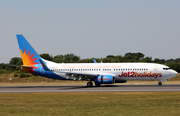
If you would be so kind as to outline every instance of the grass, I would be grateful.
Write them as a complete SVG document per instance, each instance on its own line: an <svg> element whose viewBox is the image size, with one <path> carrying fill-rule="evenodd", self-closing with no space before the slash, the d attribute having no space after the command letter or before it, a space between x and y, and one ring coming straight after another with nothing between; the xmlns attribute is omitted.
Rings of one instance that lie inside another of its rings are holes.
<svg viewBox="0 0 180 116"><path fill-rule="evenodd" d="M102 116L157 116L155 115L162 116L178 116L180 113L180 92L87 92L81 93L0 93L0 115L12 116L58 116L83 116L85 115Z"/></svg>
<svg viewBox="0 0 180 116"><path fill-rule="evenodd" d="M78 93L79 92L75 93L0 93L0 115L12 116L73 116L82 116L86 115L101 116L144 116L157 116L155 115L164 116L178 116L180 113L180 92L84 92ZM11 74L4 74L0 76L0 86L11 85L71 85L86 85L86 82L76 81L70 81L54 80L42 77L36 76L38 77L32 76L23 78L15 77ZM125 84L157 84L157 81L129 81ZM169 84L180 84L180 73L177 76L164 83Z"/></svg>

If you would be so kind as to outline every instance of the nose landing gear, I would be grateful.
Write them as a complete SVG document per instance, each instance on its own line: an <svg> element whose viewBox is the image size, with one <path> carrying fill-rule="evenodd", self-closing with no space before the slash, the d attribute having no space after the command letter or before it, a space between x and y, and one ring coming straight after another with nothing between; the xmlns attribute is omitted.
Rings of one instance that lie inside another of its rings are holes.
<svg viewBox="0 0 180 116"><path fill-rule="evenodd" d="M167 79L163 79L165 80L159 80L158 85L161 86L162 84L162 82L167 81L169 80Z"/></svg>
<svg viewBox="0 0 180 116"><path fill-rule="evenodd" d="M158 82L158 85L161 86L162 84L162 82Z"/></svg>

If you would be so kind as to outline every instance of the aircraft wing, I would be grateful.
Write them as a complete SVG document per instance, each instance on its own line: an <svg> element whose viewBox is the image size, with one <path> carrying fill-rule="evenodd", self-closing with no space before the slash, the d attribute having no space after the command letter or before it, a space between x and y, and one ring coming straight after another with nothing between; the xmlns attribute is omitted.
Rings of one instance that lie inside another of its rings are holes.
<svg viewBox="0 0 180 116"><path fill-rule="evenodd" d="M77 79L80 80L90 80L96 78L94 77L101 75L99 74L95 74L85 73L81 73L67 72L55 71L53 72L65 73L66 77L67 75L67 80L69 78L73 79L72 78L75 80Z"/></svg>
<svg viewBox="0 0 180 116"><path fill-rule="evenodd" d="M80 73L68 73L70 72L66 73L67 79L69 77L70 78L74 78L74 80L78 80L76 79L81 80L91 80L95 78L97 76L99 76L99 74L94 74Z"/></svg>
<svg viewBox="0 0 180 116"><path fill-rule="evenodd" d="M81 73L72 73L74 72L70 73L71 72L66 72L66 75L69 76L73 75L76 76L91 76L92 77L99 76L99 74L93 74Z"/></svg>

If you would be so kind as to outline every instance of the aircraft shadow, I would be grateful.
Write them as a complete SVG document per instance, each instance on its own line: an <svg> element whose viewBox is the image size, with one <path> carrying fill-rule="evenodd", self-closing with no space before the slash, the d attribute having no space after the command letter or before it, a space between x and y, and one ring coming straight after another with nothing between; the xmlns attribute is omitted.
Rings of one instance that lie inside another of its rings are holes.
<svg viewBox="0 0 180 116"><path fill-rule="evenodd" d="M58 89L60 90L64 90L77 89L83 89L94 88L98 88L96 89L101 88L114 88L118 87L125 88L123 87L129 88L136 87L134 88L143 87L147 88L160 87L180 87L180 85L164 85L160 86L156 85L103 85L99 87L94 86L90 87L84 86L68 86L64 87L65 86L58 86L63 88Z"/></svg>
<svg viewBox="0 0 180 116"><path fill-rule="evenodd" d="M95 88L93 89L98 88L96 89L101 88L111 88L115 87L114 88L118 87L125 88L123 87L129 88L136 87L134 88L138 87L136 88L141 87L156 87L159 85L101 85L100 87L96 87L95 85L91 87L87 87L86 85L59 85L55 86L0 86L0 88L52 88L60 90L64 90L77 89L84 89ZM180 84L169 84L171 85L165 84L167 85L158 86L161 87L180 87Z"/></svg>

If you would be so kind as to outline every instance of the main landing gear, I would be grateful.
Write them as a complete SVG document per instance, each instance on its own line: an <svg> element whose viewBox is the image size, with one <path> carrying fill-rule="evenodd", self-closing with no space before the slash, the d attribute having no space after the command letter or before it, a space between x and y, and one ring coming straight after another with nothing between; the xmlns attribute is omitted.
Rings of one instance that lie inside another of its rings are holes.
<svg viewBox="0 0 180 116"><path fill-rule="evenodd" d="M162 84L162 82L158 82L158 85L161 86Z"/></svg>
<svg viewBox="0 0 180 116"><path fill-rule="evenodd" d="M91 81L87 83L87 87L92 87L93 85L93 83Z"/></svg>
<svg viewBox="0 0 180 116"><path fill-rule="evenodd" d="M91 81L87 83L87 87L92 87L93 85L92 81ZM99 84L95 83L96 87L98 87L102 84Z"/></svg>

